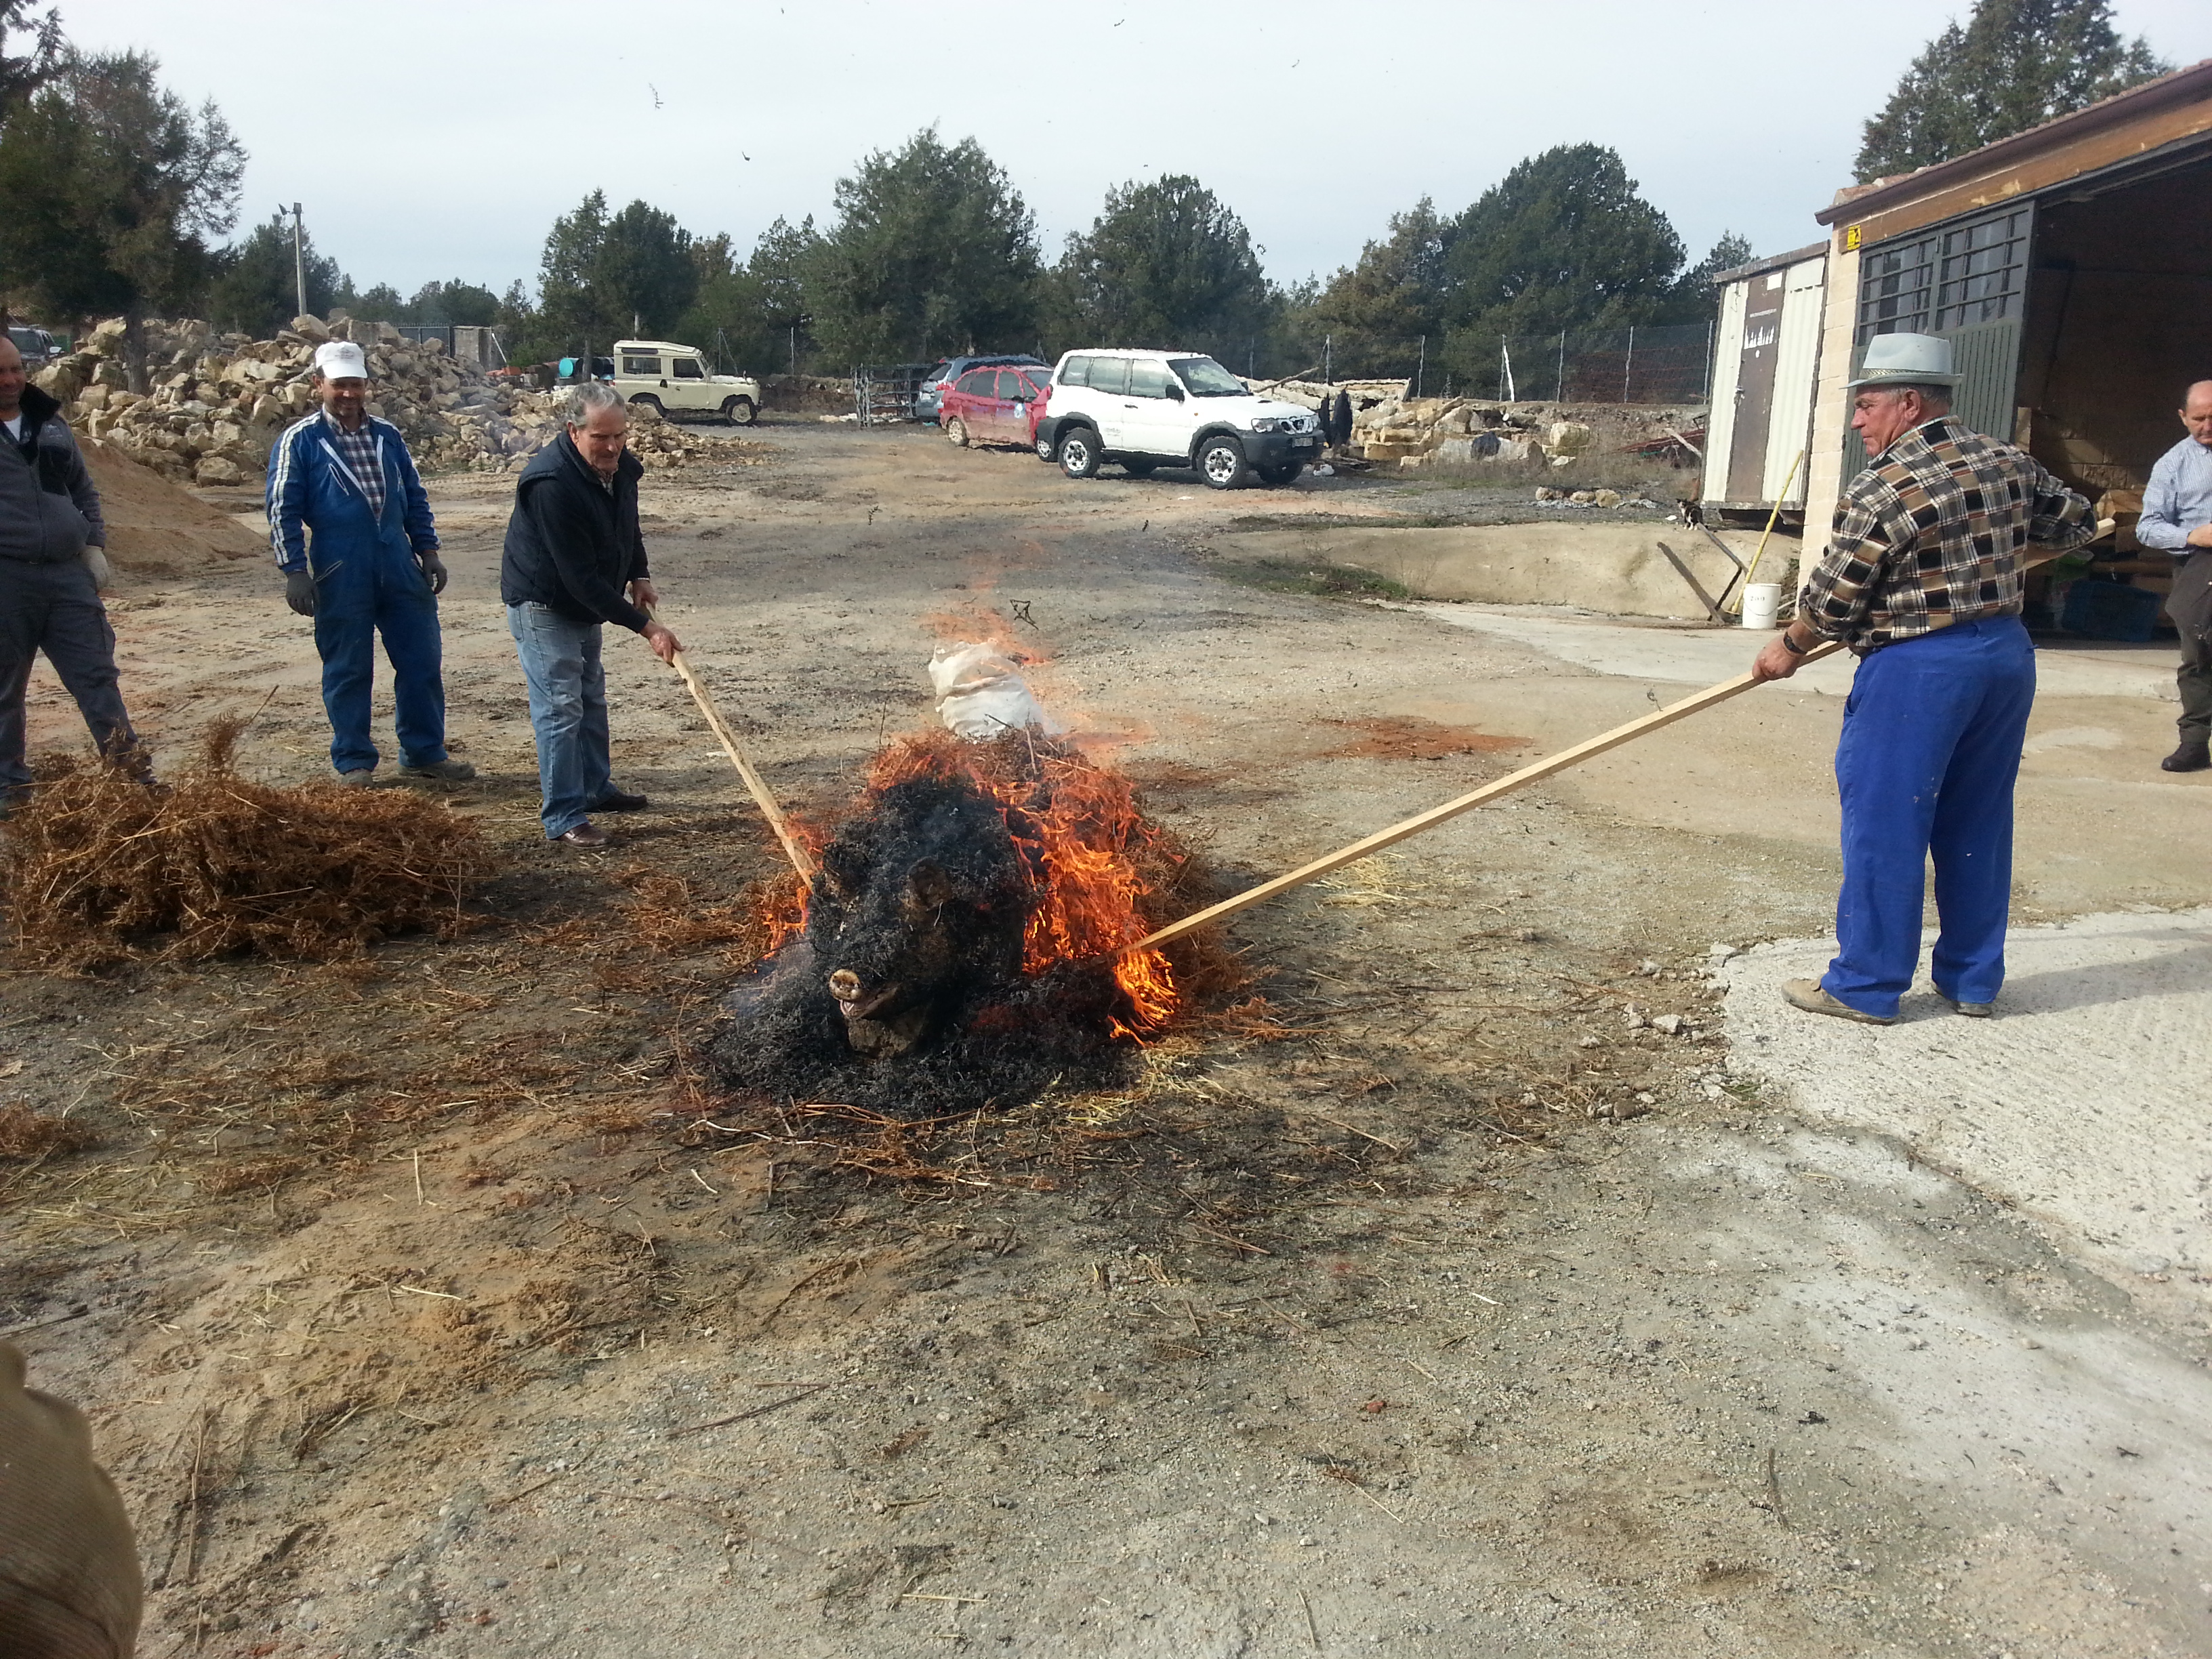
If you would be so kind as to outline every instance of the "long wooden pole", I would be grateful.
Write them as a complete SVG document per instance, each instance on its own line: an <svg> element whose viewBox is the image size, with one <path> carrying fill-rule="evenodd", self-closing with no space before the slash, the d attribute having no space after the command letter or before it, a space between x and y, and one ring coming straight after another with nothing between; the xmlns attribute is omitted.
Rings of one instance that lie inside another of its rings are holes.
<svg viewBox="0 0 2212 1659"><path fill-rule="evenodd" d="M1402 821L1329 854L1164 927L1123 949L1130 951L1156 946L1263 902L1424 832L1459 816L1734 697L1760 684L1747 672L1537 762L1447 803ZM1827 658L1844 647L1839 641L1827 641L1814 647L1801 658L1801 665ZM2022 559L2023 572L2063 556L2056 550L2039 550ZM2112 534L2114 520L2100 519L2095 540Z"/></svg>
<svg viewBox="0 0 2212 1659"><path fill-rule="evenodd" d="M1164 927L1127 948L1134 951L1158 945L1387 848L1455 817L1743 693L1759 683L1748 672L1537 762L1447 803L1402 821L1320 859ZM1802 660L1807 664L1832 655L1842 647L1832 641L1811 648Z"/></svg>
<svg viewBox="0 0 2212 1659"><path fill-rule="evenodd" d="M1749 566L1744 574L1744 584L1747 588L1755 575L1768 541L1778 524L1783 501L1787 496L1799 469L1804 463L1809 452L1801 450L1789 471ZM1740 596L1733 614L1741 614L1741 600Z"/></svg>
<svg viewBox="0 0 2212 1659"><path fill-rule="evenodd" d="M793 830L764 781L750 764L688 662L684 652L675 652L670 665L678 673L776 836L791 864L810 890L815 883L816 868L809 853Z"/></svg>

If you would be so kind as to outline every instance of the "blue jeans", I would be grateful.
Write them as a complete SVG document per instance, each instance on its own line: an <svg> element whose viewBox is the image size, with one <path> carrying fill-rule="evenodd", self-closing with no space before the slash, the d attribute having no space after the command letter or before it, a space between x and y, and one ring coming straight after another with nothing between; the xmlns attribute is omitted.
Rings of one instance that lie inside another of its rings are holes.
<svg viewBox="0 0 2212 1659"><path fill-rule="evenodd" d="M605 798L611 788L610 735L601 653L602 624L577 623L542 604L509 605L508 620L528 685L530 708L541 780L541 818L549 841L586 822L591 807Z"/></svg>
<svg viewBox="0 0 2212 1659"><path fill-rule="evenodd" d="M439 610L426 578L405 543L356 538L318 539L313 547L317 592L313 635L323 665L322 693L333 733L330 758L338 773L374 769L380 755L371 734L371 700L375 643L380 634L392 672L396 732L403 765L431 765L447 760Z"/></svg>
<svg viewBox="0 0 2212 1659"><path fill-rule="evenodd" d="M1834 764L1841 798L1844 876L1836 918L1839 950L1821 981L1832 996L1864 1013L1893 1017L1918 959L1926 864L1932 854L1940 927L1930 969L1938 994L1966 1003L1993 1001L2002 984L2011 879L2014 790L2036 682L2033 646L2016 617L1962 623L1884 647L1858 665Z"/></svg>

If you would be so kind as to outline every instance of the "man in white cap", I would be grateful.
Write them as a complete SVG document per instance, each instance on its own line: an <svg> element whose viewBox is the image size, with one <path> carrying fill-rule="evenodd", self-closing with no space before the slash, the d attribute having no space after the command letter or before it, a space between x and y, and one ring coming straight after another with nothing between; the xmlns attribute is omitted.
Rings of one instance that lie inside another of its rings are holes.
<svg viewBox="0 0 2212 1659"><path fill-rule="evenodd" d="M1844 489L1829 544L1801 592L1796 619L1759 653L1753 672L1760 680L1787 678L1815 643L1840 640L1860 657L1834 763L1841 797L1844 875L1838 909L1838 952L1822 977L1787 981L1783 994L1796 1007L1866 1024L1893 1024L1918 963L1925 866L1932 854L1940 927L1930 964L1936 992L1959 1014L1987 1018L2002 984L2011 876L2014 787L2035 684L2033 651L2020 617L2027 544L2063 552L2094 538L2090 506L2021 449L1978 434L1949 415L1955 376L1948 338L1892 333L1869 341L1851 418L1870 461Z"/></svg>
<svg viewBox="0 0 2212 1659"><path fill-rule="evenodd" d="M2201 380L2187 388L2179 416L2188 434L2154 465L2136 534L2142 546L2166 551L2176 559L2173 583L2165 607L2180 632L2181 659L2177 678L2181 709L2177 750L2160 763L2166 772L2189 772L2212 769L2212 380Z"/></svg>
<svg viewBox="0 0 2212 1659"><path fill-rule="evenodd" d="M318 347L313 361L322 410L288 428L273 449L267 475L267 508L272 545L292 611L313 618L315 640L323 664L323 696L333 732L331 757L342 785L367 787L380 757L369 731L374 641L380 634L392 666L401 775L453 781L473 778L474 768L447 756L436 596L447 582L432 514L418 475L398 428L367 413L368 368L361 346L349 341L332 341Z"/></svg>

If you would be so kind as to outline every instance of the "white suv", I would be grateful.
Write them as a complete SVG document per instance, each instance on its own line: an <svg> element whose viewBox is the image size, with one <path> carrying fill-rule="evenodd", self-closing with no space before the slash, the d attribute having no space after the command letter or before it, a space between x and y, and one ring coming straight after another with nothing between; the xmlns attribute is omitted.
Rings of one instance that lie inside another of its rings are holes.
<svg viewBox="0 0 2212 1659"><path fill-rule="evenodd" d="M756 422L761 402L760 385L750 377L711 374L701 350L688 345L652 340L623 340L615 343L613 385L629 403L651 405L659 414L719 414L732 425L751 425Z"/></svg>
<svg viewBox="0 0 2212 1659"><path fill-rule="evenodd" d="M1037 424L1036 447L1040 459L1056 459L1068 477L1091 477L1103 462L1112 461L1139 477L1161 465L1194 467L1211 487L1231 489L1254 475L1267 485L1288 484L1322 454L1323 443L1316 416L1296 405L1254 395L1239 379L1209 357L1185 352L1089 349L1065 354L1055 368L1045 415Z"/></svg>

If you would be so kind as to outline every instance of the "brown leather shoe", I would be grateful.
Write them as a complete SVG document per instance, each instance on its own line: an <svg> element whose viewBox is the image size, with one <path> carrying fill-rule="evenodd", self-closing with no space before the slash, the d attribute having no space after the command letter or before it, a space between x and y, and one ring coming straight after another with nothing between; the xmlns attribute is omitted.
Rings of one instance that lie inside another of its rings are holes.
<svg viewBox="0 0 2212 1659"><path fill-rule="evenodd" d="M1897 1024L1895 1016L1885 1018L1862 1012L1830 994L1818 980L1800 978L1785 981L1781 990L1785 1001L1803 1011L1825 1014L1854 1022L1884 1026Z"/></svg>
<svg viewBox="0 0 2212 1659"><path fill-rule="evenodd" d="M614 838L606 831L587 821L574 827L555 838L560 843L583 849L599 849L607 847Z"/></svg>

